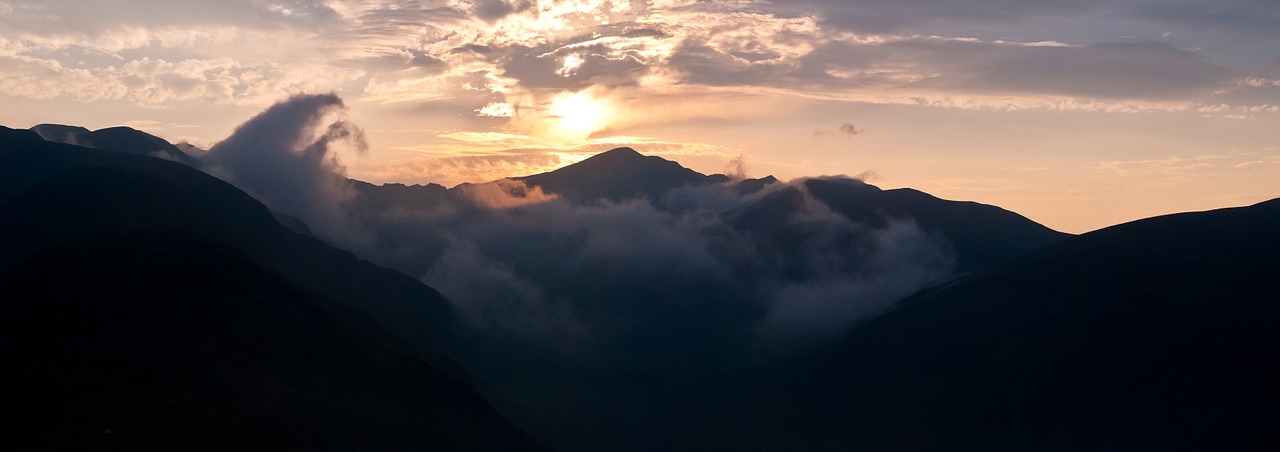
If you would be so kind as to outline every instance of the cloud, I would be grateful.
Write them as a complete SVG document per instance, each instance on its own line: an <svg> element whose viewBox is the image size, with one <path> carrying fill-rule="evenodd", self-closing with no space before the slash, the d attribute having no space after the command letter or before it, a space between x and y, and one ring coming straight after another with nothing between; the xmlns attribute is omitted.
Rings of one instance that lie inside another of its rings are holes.
<svg viewBox="0 0 1280 452"><path fill-rule="evenodd" d="M367 146L361 129L340 117L345 105L335 94L320 95L298 95L279 102L237 127L233 133L199 157L206 171L227 181L251 194L271 208L303 219L314 230L331 239L340 239L340 243L350 243L354 238L341 204L352 197L335 153L337 144L346 143L361 151Z"/></svg>
<svg viewBox="0 0 1280 452"><path fill-rule="evenodd" d="M1168 99L1193 98L1225 85L1232 74L1226 69L1210 63L1195 53L1152 42L1117 42L1077 47L1023 47L1000 56L988 63L978 65L971 74L972 79L961 81L970 88L979 88L1035 92L1115 99Z"/></svg>
<svg viewBox="0 0 1280 452"><path fill-rule="evenodd" d="M513 356L551 352L562 362L543 366L581 367L631 375L673 376L743 365L792 353L832 339L860 320L881 312L897 299L947 277L955 263L948 244L905 221L879 227L857 223L837 214L807 194L802 183L778 184L764 191L745 195L724 184L676 189L657 199L577 204L510 180L465 186L423 197L420 204L437 206L417 213L395 209L355 209L353 218L378 238L365 257L422 277L424 282L442 291L487 336L507 338L496 350L459 358L481 376L503 378ZM354 207L372 201L358 197L347 205Z"/></svg>
<svg viewBox="0 0 1280 452"><path fill-rule="evenodd" d="M1110 178L1148 178L1161 185L1200 183L1208 178L1221 178L1225 181L1268 177L1265 171L1267 167L1280 163L1280 157L1274 157L1262 152L1238 152L1192 155L1172 155L1150 159L1101 162L1094 167L1095 171Z"/></svg>
<svg viewBox="0 0 1280 452"><path fill-rule="evenodd" d="M1238 0L1210 3L1185 1L1153 2L1142 0L1088 0L1071 2L996 0L873 0L854 2L838 0L801 0L782 2L766 2L765 9L788 14L812 14L821 18L823 25L868 33L922 34L938 29L1013 26L1044 20L1068 21L1074 19L1120 18L1140 23L1152 23L1167 27L1172 26L1182 30L1201 30L1210 29L1232 33L1271 33L1280 27L1280 6L1265 0Z"/></svg>
<svg viewBox="0 0 1280 452"><path fill-rule="evenodd" d="M839 132L848 135L857 135L861 134L866 130L857 128L854 124L850 123L843 123L838 129Z"/></svg>
<svg viewBox="0 0 1280 452"><path fill-rule="evenodd" d="M374 1L226 2L185 0L108 6L99 2L7 2L0 24L0 56L18 59L0 69L0 94L44 99L125 100L146 105L207 101L263 105L287 93L336 91L383 103L419 103L475 117L488 106L505 105L511 130L532 127L519 117L545 115L549 101L567 93L593 89L634 108L627 99L653 99L697 93L714 100L744 96L809 98L960 108L1031 108L1124 111L1192 108L1223 92L1243 89L1222 83L1234 77L1273 77L1250 69L1252 62L1274 58L1273 34L1276 7L1272 2L1243 0L1208 7L1190 2L1092 1L1073 3L995 0L924 2L806 0L793 2L702 2L573 0ZM647 124L671 117L715 117L716 113L689 103L662 111L629 113L629 124ZM1116 34L1075 32L1103 19L1161 32L1142 36L1159 42L1131 41ZM1231 43L1232 51L1215 53L1172 42L1163 33L1172 28L1218 46Z"/></svg>

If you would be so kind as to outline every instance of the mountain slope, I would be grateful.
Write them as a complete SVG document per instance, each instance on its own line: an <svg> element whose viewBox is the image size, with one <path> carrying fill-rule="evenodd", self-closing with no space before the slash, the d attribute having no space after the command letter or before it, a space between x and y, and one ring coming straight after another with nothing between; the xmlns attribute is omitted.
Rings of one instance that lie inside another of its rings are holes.
<svg viewBox="0 0 1280 452"><path fill-rule="evenodd" d="M1015 213L994 206L977 203L944 200L919 191L908 189L884 190L854 179L842 178L813 178L770 192L756 201L725 213L726 217L738 228L769 236L791 234L787 224L777 221L813 207L808 203L816 202L855 223L878 229L887 227L894 222L904 222L918 227L927 234L942 238L953 248L956 262L955 274L964 274L1007 262L1028 252L1071 236L1053 230Z"/></svg>
<svg viewBox="0 0 1280 452"><path fill-rule="evenodd" d="M209 377L192 380L159 374L157 384L204 384L211 388L301 387L278 407L254 405L252 391L226 393L231 399L208 416L235 419L238 413L280 420L281 412L314 413L282 431L246 432L241 446L277 436L300 439L326 421L338 440L399 433L387 443L430 437L425 447L493 444L524 448L528 440L490 412L487 403L453 378L465 375L440 353L459 335L454 314L438 293L394 271L376 267L281 225L267 209L236 188L185 166L163 160L47 142L32 132L0 128L0 218L0 273L4 278L6 310L44 312L45 316L5 316L25 322L6 338L11 360L6 366L31 387L56 391L60 383L75 385L74 374L58 375L52 384L28 372L29 366L52 360L124 378L134 371L164 372L165 367L149 362L170 353L191 354L175 365ZM206 351L205 343L171 335L182 332L160 328L151 339L158 348L129 349L138 339L132 325L162 325L172 323L189 326L185 330L234 335L249 334L280 349L253 351L231 342ZM363 374L331 368L320 357L334 342L307 342L312 334L343 337L336 342L356 344L347 361L372 360L388 365ZM420 378L439 383L440 392L418 393L417 401L436 400L442 404L398 405L372 381L407 378L409 383ZM383 410L393 424L400 418L459 427L454 434L429 428L343 420L337 413ZM78 312L107 333L82 335L42 304L54 297L67 305L65 312ZM108 356L129 355L138 362L120 368L81 353L98 342L118 344L125 350L109 350ZM197 420L201 408L183 405L217 398L183 399L190 394L169 393L179 401L150 399L157 410L176 410ZM220 356L254 356L257 361L229 370L218 367ZM205 427L145 424L200 443L199 437L182 436ZM93 386L93 395L109 398L111 411L122 406L110 388ZM384 327L413 342L414 348L391 343ZM56 413L64 400L51 398L46 408ZM330 396L338 397L330 409L316 404ZM451 412L475 414L455 421L445 416ZM278 314L277 309L295 309L298 316ZM10 386L10 396L21 396L23 388ZM27 349L55 354L23 355ZM200 317L184 309L213 314ZM298 361L297 371L286 365Z"/></svg>
<svg viewBox="0 0 1280 452"><path fill-rule="evenodd" d="M878 318L808 358L778 365L753 377L739 375L699 389L714 394L717 412L752 413L727 424L737 427L703 438L712 443L742 441L741 447L765 450L800 444L815 449L903 450L1207 450L1254 450L1274 445L1279 438L1273 427L1280 418L1280 329L1280 287L1273 282L1280 273L1280 199L1248 207L1159 217L1113 227L1061 241L1011 265L948 283L907 299L901 309Z"/></svg>
<svg viewBox="0 0 1280 452"><path fill-rule="evenodd" d="M957 256L957 273L966 273L1010 260L1035 249L1071 236L1053 230L1015 213L993 206L979 203L943 200L926 193L911 189L881 190L868 184L871 189L850 188L834 181L811 178L804 183L808 192L837 212L855 221L879 224L892 219L910 219L928 231L943 235L954 245Z"/></svg>
<svg viewBox="0 0 1280 452"><path fill-rule="evenodd" d="M3 410L7 412L5 443L18 449L95 450L179 449L192 450L526 450L538 448L499 416L470 387L423 362L408 345L384 333L372 319L345 306L304 291L264 271L232 249L179 231L145 228L84 244L59 246L45 250L0 280L0 351L6 372Z"/></svg>
<svg viewBox="0 0 1280 452"><path fill-rule="evenodd" d="M281 225L270 211L245 193L217 179L186 166L158 159L42 141L35 133L0 128L0 214L12 220L0 224L0 272L11 268L43 249L68 240L83 239L106 233L128 231L147 224L173 227L231 246L270 272L284 277L305 289L354 306L375 316L398 334L422 344L438 343L451 334L452 311L437 292L395 271L370 265L348 252L339 250Z"/></svg>

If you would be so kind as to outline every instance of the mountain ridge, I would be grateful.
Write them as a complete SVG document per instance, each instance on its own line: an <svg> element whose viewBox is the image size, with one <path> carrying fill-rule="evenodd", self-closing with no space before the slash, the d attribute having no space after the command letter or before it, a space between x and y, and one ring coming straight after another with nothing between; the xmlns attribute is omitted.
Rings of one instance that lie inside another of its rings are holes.
<svg viewBox="0 0 1280 452"><path fill-rule="evenodd" d="M686 396L703 391L715 400L701 402L727 413L753 413L725 423L737 428L712 434L684 431L695 445L732 444L747 450L769 450L793 443L795 436L808 438L810 448L883 450L920 449L978 450L1003 449L1036 450L1195 450L1212 449L1257 450L1277 439L1269 425L1280 419L1280 393L1270 382L1280 377L1280 336L1273 326L1280 321L1280 289L1272 282L1280 267L1274 256L1280 253L1280 198L1248 206L1160 216L1114 226L1056 242L1009 263L925 289L899 303L900 307L808 355L758 371L755 377L738 375L710 381ZM690 419L711 413L694 411Z"/></svg>
<svg viewBox="0 0 1280 452"><path fill-rule="evenodd" d="M182 163L188 166L199 167L196 159L166 140L139 130L124 126L111 127L90 131L84 127L55 124L40 124L29 129L48 141L139 155L158 157Z"/></svg>

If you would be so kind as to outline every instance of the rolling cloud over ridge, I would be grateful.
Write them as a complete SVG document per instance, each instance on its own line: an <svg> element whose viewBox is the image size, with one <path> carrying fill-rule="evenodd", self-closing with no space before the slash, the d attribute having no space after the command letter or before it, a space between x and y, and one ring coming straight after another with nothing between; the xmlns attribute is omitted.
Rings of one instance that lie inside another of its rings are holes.
<svg viewBox="0 0 1280 452"><path fill-rule="evenodd" d="M336 116L343 104L335 95L290 97L250 120L201 158L208 171L244 188L276 210L305 219L321 236L350 248L365 257L418 277L448 296L474 327L511 342L504 348L529 347L559 356L566 362L616 372L661 375L745 364L807 347L840 334L853 323L884 310L892 301L951 276L955 257L946 239L925 233L909 220L865 225L836 213L808 193L804 180L769 185L751 194L736 188L736 181L673 188L660 197L572 202L513 179L460 187L370 186L346 181L330 145L345 139L361 146L359 129ZM857 180L836 178L837 182L862 186ZM405 191L393 202L388 189Z"/></svg>

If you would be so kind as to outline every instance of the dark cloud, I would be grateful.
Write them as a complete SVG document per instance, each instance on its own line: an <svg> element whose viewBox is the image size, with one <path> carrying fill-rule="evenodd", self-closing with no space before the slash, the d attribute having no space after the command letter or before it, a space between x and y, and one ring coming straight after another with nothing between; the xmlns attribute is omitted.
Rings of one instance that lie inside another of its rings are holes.
<svg viewBox="0 0 1280 452"><path fill-rule="evenodd" d="M1230 80L1234 74L1199 54L1157 42L1124 41L1081 46L1024 44L924 37L915 37L876 43L823 42L808 53L788 61L745 59L698 41L686 40L665 63L680 73L684 82L717 86L761 86L830 94L896 90L904 93L923 92L973 94L1051 94L1096 99L1185 100L1208 94Z"/></svg>
<svg viewBox="0 0 1280 452"><path fill-rule="evenodd" d="M838 130L840 133L848 135L858 135L864 132L864 130L857 128L854 124L850 123L845 123L838 127Z"/></svg>
<svg viewBox="0 0 1280 452"><path fill-rule="evenodd" d="M1251 34L1261 33L1272 36L1280 29L1280 3L1268 0L1235 0L1207 2L1185 1L1142 2L1129 9L1126 13L1127 17L1164 23L1186 30L1211 30L1232 33L1244 32Z"/></svg>
<svg viewBox="0 0 1280 452"><path fill-rule="evenodd" d="M465 44L467 45L460 46L450 50L450 53L460 53L469 52L484 55L490 54L493 50L491 47L485 45L471 44Z"/></svg>
<svg viewBox="0 0 1280 452"><path fill-rule="evenodd" d="M927 28L958 23L985 25L1016 22L1038 16L1065 16L1085 13L1114 2L1103 0L1089 0L1069 2L1004 0L911 0L899 1L877 0L848 1L839 0L801 0L784 2L771 2L770 6L776 10L793 14L804 13L817 15L826 26L868 33L905 33L920 32Z"/></svg>
<svg viewBox="0 0 1280 452"><path fill-rule="evenodd" d="M666 60L669 67L679 72L685 82L716 86L768 85L794 86L791 82L796 74L787 66L749 60L735 56L695 39L685 39Z"/></svg>
<svg viewBox="0 0 1280 452"><path fill-rule="evenodd" d="M1273 33L1280 28L1280 4L1267 0L1233 0L1210 2L1199 1L1089 0L1066 2L1031 0L865 0L855 1L833 0L800 0L783 2L770 2L767 9L784 13L817 15L826 26L866 33L920 34L958 27L1005 25L1020 25L1040 19L1111 19L1120 18L1193 30L1213 29L1228 32Z"/></svg>
<svg viewBox="0 0 1280 452"><path fill-rule="evenodd" d="M974 67L967 80L960 81L970 88L983 88L1019 92L1037 92L1112 99L1184 99L1207 93L1229 80L1232 74L1224 68L1211 64L1198 54L1159 43L1139 42L1119 42L1076 47L1023 47L1003 53L991 61Z"/></svg>
<svg viewBox="0 0 1280 452"><path fill-rule="evenodd" d="M384 50L377 55L361 58L356 58L345 61L344 66L378 72L386 72L413 69L421 70L427 73L438 73L446 69L447 65L441 60L422 51L413 49Z"/></svg>
<svg viewBox="0 0 1280 452"><path fill-rule="evenodd" d="M299 0L281 3L246 0L213 1L207 0L141 0L122 3L108 0L86 0L73 2L55 1L19 1L7 2L13 8L0 16L0 24L13 31L25 31L37 35L81 35L93 36L120 31L122 27L139 28L157 28L180 27L184 29L200 26L234 26L238 28L259 29L307 28L338 22L340 16L323 0Z"/></svg>
<svg viewBox="0 0 1280 452"><path fill-rule="evenodd" d="M621 36L630 38L641 37L664 38L672 37L668 32L667 32L657 28L652 28L642 27L628 30L622 33Z"/></svg>
<svg viewBox="0 0 1280 452"><path fill-rule="evenodd" d="M603 44L585 46L563 47L556 49L537 49L518 47L507 48L508 56L501 60L504 75L518 79L524 87L535 89L549 88L578 90L594 85L615 86L632 84L647 72L648 68L643 57L634 52L617 51ZM563 62L567 59L574 59L579 62L575 67L567 68Z"/></svg>
<svg viewBox="0 0 1280 452"><path fill-rule="evenodd" d="M488 21L494 21L515 13L522 12L528 10L534 6L533 1L523 0L475 0L473 3L473 11L476 17Z"/></svg>

